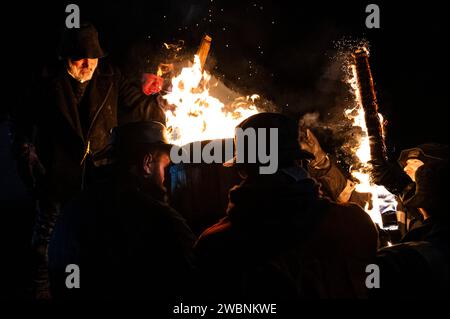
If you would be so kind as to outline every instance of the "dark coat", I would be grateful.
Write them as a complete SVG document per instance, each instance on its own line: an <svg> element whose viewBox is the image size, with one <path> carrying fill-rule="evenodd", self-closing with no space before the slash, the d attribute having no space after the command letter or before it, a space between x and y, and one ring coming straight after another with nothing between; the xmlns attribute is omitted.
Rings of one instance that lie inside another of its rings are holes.
<svg viewBox="0 0 450 319"><path fill-rule="evenodd" d="M24 179L37 181L36 185L31 185L40 200L40 209L37 217L33 240L36 244L48 242L55 222L63 205L86 186L105 174L106 169L102 169L109 160L99 155L105 152L113 128L120 124L132 121L155 120L165 123L165 115L156 95L147 96L142 93L139 86L125 79L118 70L103 60L99 60L98 66L86 89L81 103L77 103L73 87L73 80L62 65L46 75L40 85L37 84L26 105L17 112L16 148L26 141L35 144L37 153L45 172L37 171L31 179L25 173ZM27 168L27 163L19 157L19 162Z"/></svg>
<svg viewBox="0 0 450 319"><path fill-rule="evenodd" d="M81 190L83 173L85 169L84 164L88 167L99 167L107 162L103 160L96 159L97 155L104 150L107 145L113 128L122 122L150 119L165 122L164 112L157 102L157 96L147 96L142 93L139 87L124 79L120 72L103 60L99 60L98 66L86 89L82 105L87 109L86 122L83 129L80 112L71 83L72 79L62 65L45 78L37 90L32 95L26 106L20 110L18 117L18 142L30 141L35 142L38 155L46 171L45 176L41 181L40 185L47 198L60 202L64 202ZM82 164L83 156L88 152L87 160Z"/></svg>
<svg viewBox="0 0 450 319"><path fill-rule="evenodd" d="M170 299L180 296L186 291L193 268L193 260L192 247L196 239L182 216L166 204L159 189L149 187L130 176L101 185L83 193L67 205L57 223L49 247L49 265L52 293L54 298L93 298L98 299L133 298ZM80 268L80 289L65 289L65 267L69 264L77 264Z"/></svg>
<svg viewBox="0 0 450 319"><path fill-rule="evenodd" d="M204 232L196 243L195 250L200 271L205 275L201 293L210 298L271 298L292 299L318 297L322 298L357 297L366 297L365 282L365 267L370 264L375 255L377 246L377 231L369 216L356 205L341 205L319 198L315 182L300 168L290 168L273 175L263 175L253 180L246 180L240 185L230 190L228 216L218 223Z"/></svg>

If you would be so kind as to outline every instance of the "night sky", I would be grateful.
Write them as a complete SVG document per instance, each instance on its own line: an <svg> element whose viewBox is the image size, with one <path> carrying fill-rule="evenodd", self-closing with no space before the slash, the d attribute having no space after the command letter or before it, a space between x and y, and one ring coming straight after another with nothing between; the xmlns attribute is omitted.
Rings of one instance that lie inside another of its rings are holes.
<svg viewBox="0 0 450 319"><path fill-rule="evenodd" d="M388 119L388 141L392 155L396 156L401 149L427 142L448 143L448 3L428 1L419 4L409 1L376 1L381 11L381 29L367 29L365 8L369 1L335 1L331 2L313 1L294 2L268 1L180 1L78 1L82 19L92 21L99 29L101 44L108 52L111 60L129 74L152 70L162 42L185 40L185 53L195 52L203 34L208 33L214 38L207 68L215 75L222 78L227 85L244 94L257 93L276 104L284 112L300 116L306 112L319 111L324 121L341 107L342 77L334 59L337 47L345 39L353 41L367 38L371 47L371 63L381 110ZM15 17L14 22L7 25L6 48L17 63L8 63L14 84L8 94L20 97L26 86L42 66L55 60L58 38L66 17L65 8L70 2L51 2L37 1L27 6L14 4L4 13Z"/></svg>

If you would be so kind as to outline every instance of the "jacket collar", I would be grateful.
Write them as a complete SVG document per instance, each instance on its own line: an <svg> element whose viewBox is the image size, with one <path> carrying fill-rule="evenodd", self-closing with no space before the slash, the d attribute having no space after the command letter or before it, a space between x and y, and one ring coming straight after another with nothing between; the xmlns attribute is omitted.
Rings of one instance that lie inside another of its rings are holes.
<svg viewBox="0 0 450 319"><path fill-rule="evenodd" d="M56 81L56 101L59 109L73 129L82 140L85 140L80 121L78 109L72 87L71 78L64 66L60 71ZM99 64L87 88L86 94L88 94L89 112L89 123L88 127L92 127L94 120L104 105L110 93L113 84L112 77L113 73L111 68L101 69L100 61Z"/></svg>
<svg viewBox="0 0 450 319"><path fill-rule="evenodd" d="M302 167L292 167L291 168L283 169L272 175L261 175L254 178L245 180L239 185L231 189L229 193L229 201L228 214L231 219L248 219L262 219L266 218L271 219L280 219L292 217L307 211L302 208L310 207L313 203L319 199L318 190L318 185Z"/></svg>

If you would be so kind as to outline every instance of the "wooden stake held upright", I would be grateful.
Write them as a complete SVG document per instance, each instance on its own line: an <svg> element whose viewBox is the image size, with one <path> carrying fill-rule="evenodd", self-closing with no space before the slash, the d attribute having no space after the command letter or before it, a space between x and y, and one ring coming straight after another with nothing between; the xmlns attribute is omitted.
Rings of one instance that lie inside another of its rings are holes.
<svg viewBox="0 0 450 319"><path fill-rule="evenodd" d="M202 40L199 48L197 52L197 54L199 57L201 65L201 69L203 73L204 66L210 50L212 38L208 35L205 35Z"/></svg>
<svg viewBox="0 0 450 319"><path fill-rule="evenodd" d="M356 72L361 102L365 113L365 120L368 132L370 142L371 156L372 160L378 160L383 161L387 160L387 153L383 135L383 131L378 112L378 105L371 71L367 52L364 50L358 50L353 55L356 68Z"/></svg>

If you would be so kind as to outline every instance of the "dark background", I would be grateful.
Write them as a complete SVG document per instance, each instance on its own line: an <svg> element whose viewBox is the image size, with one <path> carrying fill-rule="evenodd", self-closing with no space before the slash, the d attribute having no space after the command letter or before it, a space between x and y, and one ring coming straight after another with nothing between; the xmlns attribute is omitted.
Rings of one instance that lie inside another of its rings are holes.
<svg viewBox="0 0 450 319"><path fill-rule="evenodd" d="M367 39L371 46L371 62L381 110L388 118L388 141L396 155L401 149L425 142L448 142L448 2L425 1L419 4L409 1L377 1L381 14L381 29L367 29L365 8L371 1L344 1L335 2L313 1L303 2L191 0L141 1L78 1L82 19L91 21L99 28L101 42L115 62L125 70L134 73L153 70L155 57L162 42L169 42L180 39L185 41L187 51L195 51L204 32L212 35L213 43L209 66L211 72L223 78L227 85L244 93L257 93L272 101L286 112L299 113L317 110L325 117L335 107L342 109L339 100L341 74L334 71L333 58L337 44L342 43L343 38L354 40ZM5 42L14 59L13 86L7 93L20 95L30 77L46 63L56 59L58 39L66 17L65 8L69 1L53 2L36 1L25 6L18 3L3 13L14 17L6 30L10 39Z"/></svg>
<svg viewBox="0 0 450 319"><path fill-rule="evenodd" d="M272 101L284 112L300 116L307 112L319 111L323 122L332 121L345 107L345 88L336 55L345 43L367 39L371 46L371 63L381 111L387 118L389 153L395 160L400 150L425 142L448 143L448 2L376 1L381 11L381 29L367 29L365 7L373 1L294 1L243 1L195 0L127 1L74 1L80 6L82 19L92 21L99 29L101 44L109 53L109 58L131 76L137 76L144 71L153 71L159 58L161 43L184 39L186 54L195 52L203 34L208 33L214 40L207 68L232 88L244 94L258 93L265 98ZM15 1L2 4L2 108L0 114L0 198L4 215L11 211L5 223L12 231L1 234L6 237L1 239L7 250L9 271L2 271L0 294L23 296L27 270L29 255L17 247L29 247L33 215L32 203L25 193L14 170L14 163L8 152L9 142L9 126L4 126L5 115L21 103L45 64L56 62L58 41L66 18L65 8L69 1L36 1L29 3ZM15 208L8 210L8 202ZM23 207L16 208L19 201Z"/></svg>

